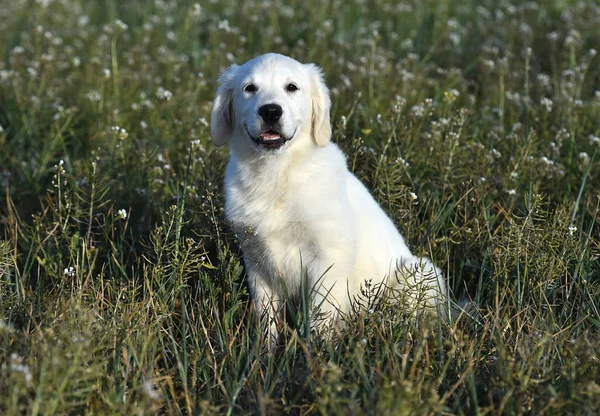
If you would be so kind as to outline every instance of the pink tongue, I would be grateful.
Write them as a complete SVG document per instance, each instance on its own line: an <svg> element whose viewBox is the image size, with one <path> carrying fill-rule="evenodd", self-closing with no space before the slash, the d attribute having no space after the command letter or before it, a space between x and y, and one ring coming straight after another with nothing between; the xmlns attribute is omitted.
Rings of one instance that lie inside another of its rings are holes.
<svg viewBox="0 0 600 416"><path fill-rule="evenodd" d="M265 132L261 133L261 138L264 140L278 140L282 137L279 134L275 133L274 133Z"/></svg>

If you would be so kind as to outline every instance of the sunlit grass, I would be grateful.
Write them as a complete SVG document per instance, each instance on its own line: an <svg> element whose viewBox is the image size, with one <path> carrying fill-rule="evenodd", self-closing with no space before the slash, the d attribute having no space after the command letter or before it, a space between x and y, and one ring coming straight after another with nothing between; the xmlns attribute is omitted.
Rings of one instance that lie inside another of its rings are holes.
<svg viewBox="0 0 600 416"><path fill-rule="evenodd" d="M156 414L253 413L370 414L597 413L600 406L600 235L598 230L600 183L600 57L600 6L590 1L292 2L137 2L57 0L15 1L0 6L0 326L0 414ZM357 312L341 331L308 334L304 311L290 313L291 327L278 350L268 353L249 302L238 244L223 216L222 176L228 153L211 148L208 122L219 70L270 50L322 66L332 93L334 139L347 153L349 166L370 189L417 253L429 256L444 269L455 300L470 306L465 314L444 321L415 319L400 299Z"/></svg>

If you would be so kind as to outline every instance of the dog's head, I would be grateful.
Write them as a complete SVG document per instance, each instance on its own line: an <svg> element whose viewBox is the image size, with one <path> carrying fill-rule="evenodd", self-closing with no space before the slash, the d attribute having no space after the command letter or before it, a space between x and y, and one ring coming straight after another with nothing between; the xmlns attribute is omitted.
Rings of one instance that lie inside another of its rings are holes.
<svg viewBox="0 0 600 416"><path fill-rule="evenodd" d="M230 142L232 149L247 150L263 153L277 153L283 151L297 141L311 140L323 148L331 139L331 128L329 116L331 104L328 91L319 68L312 64L302 64L286 56L270 53L253 59L240 66L232 65L221 74L219 87L216 94L211 115L211 134L214 145L218 147Z"/></svg>

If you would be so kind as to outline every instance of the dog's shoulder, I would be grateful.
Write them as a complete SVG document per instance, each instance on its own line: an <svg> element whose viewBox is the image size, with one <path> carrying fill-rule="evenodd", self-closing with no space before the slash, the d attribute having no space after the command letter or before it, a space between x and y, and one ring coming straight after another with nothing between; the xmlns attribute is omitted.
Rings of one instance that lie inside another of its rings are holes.
<svg viewBox="0 0 600 416"><path fill-rule="evenodd" d="M347 163L346 156L336 143L331 142L322 148L316 148L303 158L303 162L304 168L319 174L331 173L333 172L338 174L347 170Z"/></svg>

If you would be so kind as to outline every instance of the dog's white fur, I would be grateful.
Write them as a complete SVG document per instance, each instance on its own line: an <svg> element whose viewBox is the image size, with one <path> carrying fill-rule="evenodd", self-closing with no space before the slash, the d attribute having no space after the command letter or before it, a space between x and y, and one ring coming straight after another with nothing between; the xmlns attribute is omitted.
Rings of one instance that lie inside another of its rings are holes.
<svg viewBox="0 0 600 416"><path fill-rule="evenodd" d="M352 299L359 294L363 283L368 280L409 288L412 283L425 287L427 307L438 304L446 290L441 271L429 259L414 257L392 222L357 178L348 170L345 156L336 144L331 143L330 98L320 69L312 64L302 64L288 57L270 53L251 60L240 66L233 65L222 73L211 116L211 135L215 146L230 145L230 158L225 177L226 213L241 241L252 297L259 312L265 312L270 319L272 330L277 307L286 296L299 294L303 273L314 288L315 304L335 317L350 311ZM281 136L292 139L276 150L265 149L250 138L259 136L265 128L257 109L266 104L278 104L283 110L279 124ZM291 82L299 88L296 92L285 90ZM252 83L257 90L248 92L245 87Z"/></svg>

